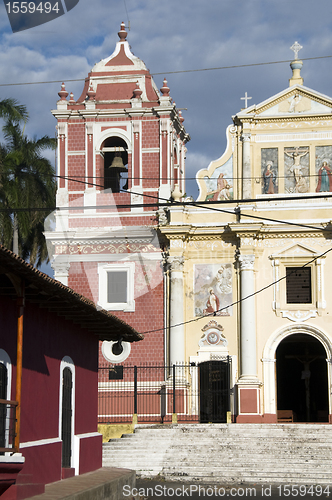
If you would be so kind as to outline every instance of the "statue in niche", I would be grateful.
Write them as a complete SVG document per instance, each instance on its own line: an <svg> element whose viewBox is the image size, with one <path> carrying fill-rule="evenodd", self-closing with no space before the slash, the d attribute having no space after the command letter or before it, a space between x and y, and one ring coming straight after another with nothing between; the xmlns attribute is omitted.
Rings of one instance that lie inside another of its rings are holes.
<svg viewBox="0 0 332 500"><path fill-rule="evenodd" d="M316 192L331 192L332 190L332 171L326 161L323 161L323 165L319 168L318 173L318 180L316 190Z"/></svg>
<svg viewBox="0 0 332 500"><path fill-rule="evenodd" d="M295 147L294 149L287 151L285 148L284 153L293 160L293 165L289 169L292 174L293 174L295 182L295 187L293 192L302 193L308 192L308 185L306 180L301 169L301 158L305 156L309 153L309 148L303 148Z"/></svg>
<svg viewBox="0 0 332 500"><path fill-rule="evenodd" d="M275 194L276 192L275 182L276 178L275 174L272 168L273 166L273 162L269 160L266 164L266 166L265 170L263 174L263 194Z"/></svg>

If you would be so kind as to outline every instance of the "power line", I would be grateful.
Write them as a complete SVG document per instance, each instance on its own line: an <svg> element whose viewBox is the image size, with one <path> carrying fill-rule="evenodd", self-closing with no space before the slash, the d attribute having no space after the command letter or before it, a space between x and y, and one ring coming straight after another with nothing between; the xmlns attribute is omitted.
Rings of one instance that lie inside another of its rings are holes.
<svg viewBox="0 0 332 500"><path fill-rule="evenodd" d="M194 318L190 320L173 325L169 327L169 329L174 328L192 323L204 318L217 316L217 313L221 312L231 307L239 304L251 297L255 296L260 293L271 287L287 278L290 275L296 272L295 270L288 273L277 280L274 281L257 291L228 305L211 313L205 315L201 315ZM315 257L302 266L298 266L298 269L302 269L308 266L331 251L332 251L332 247L318 256ZM164 331L164 328L157 329L144 332L141 332L143 335L160 331Z"/></svg>
<svg viewBox="0 0 332 500"><path fill-rule="evenodd" d="M127 17L128 23L128 27L127 25L129 32L130 30L130 22L127 8L126 1L127 0L124 0L124 4Z"/></svg>
<svg viewBox="0 0 332 500"><path fill-rule="evenodd" d="M175 74L210 71L232 69L250 67L269 65L278 64L290 63L292 62L291 58L286 60L274 61L254 63L224 66L208 68L202 68L183 70L170 71L156 72L151 73L152 76ZM46 81L28 82L16 82L0 84L0 87L9 86L29 85L48 84L67 82L73 82L84 81L86 77L84 77L77 79L66 79ZM327 55L325 56L318 56L307 58L301 58L302 61L316 60L323 59L332 58L332 55Z"/></svg>
<svg viewBox="0 0 332 500"><path fill-rule="evenodd" d="M131 176L130 179L135 180L148 180L165 181L169 181L173 180L178 181L180 177L174 177L170 176L164 177L160 176L156 177L140 176ZM226 176L225 174L224 179L227 180L252 180L263 179L263 176L258 175L252 176L239 176L239 177L232 175ZM276 179L290 179L294 180L294 174L290 175L282 175L276 176ZM301 176L306 179L319 177L318 173L314 174L307 174ZM76 175L71 177L71 179L81 179L81 178L85 179L88 175ZM100 179L104 179L104 176L88 176L88 177L96 180ZM186 175L185 180L197 180L197 177L187 177ZM207 178L207 180L218 180L215 176L214 178ZM127 177L124 177L122 179L126 181ZM199 178L201 181L203 178ZM205 175L204 179L206 179Z"/></svg>
<svg viewBox="0 0 332 500"><path fill-rule="evenodd" d="M324 196L310 195L305 197L301 196L284 197L282 196L265 198L261 199L231 200L196 202L183 202L175 201L171 202L167 199L152 195L131 191L121 190L123 193L134 194L144 197L151 198L158 201L154 203L130 204L123 204L82 206L56 207L40 207L18 208L9 207L5 208L0 208L0 212L46 211L44 212L76 210L107 209L119 209L135 207L136 208L154 208L158 207L173 208L176 206L191 206L221 213L232 214L242 217L281 224L294 226L324 232L331 232L328 228L321 228L304 224L298 222L294 222L247 214L240 212L238 206L232 209L232 211L213 207L212 205L236 204L253 203L271 201L290 201L308 199L315 199L328 198L332 197L332 193L324 193ZM88 182L75 180L68 177L60 176L53 176L71 181L91 185L98 187L103 187L103 186ZM163 200L162 204L158 200Z"/></svg>
<svg viewBox="0 0 332 500"><path fill-rule="evenodd" d="M290 59L287 59L289 60L271 61L267 62L253 63L236 65L226 66L207 68L195 69L185 70L181 70L165 72L151 73L153 76L156 75L172 74L196 72L209 71L240 68L259 66L268 65L279 64L290 63L294 60ZM332 54L327 56L319 56L308 58L301 58L302 61L309 60L315 60L319 59L332 58Z"/></svg>

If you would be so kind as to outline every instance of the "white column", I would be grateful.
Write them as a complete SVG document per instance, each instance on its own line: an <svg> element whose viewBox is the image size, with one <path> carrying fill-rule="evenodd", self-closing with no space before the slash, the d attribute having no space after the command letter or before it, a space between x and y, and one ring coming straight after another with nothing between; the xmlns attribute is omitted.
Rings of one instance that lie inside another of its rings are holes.
<svg viewBox="0 0 332 500"><path fill-rule="evenodd" d="M252 197L251 188L251 167L250 144L250 138L251 138L250 134L243 134L242 137L243 146L242 147L242 199L248 199Z"/></svg>
<svg viewBox="0 0 332 500"><path fill-rule="evenodd" d="M69 275L70 263L67 261L62 261L55 259L51 266L53 268L54 272L54 279L60 281L63 285L68 286L68 279Z"/></svg>
<svg viewBox="0 0 332 500"><path fill-rule="evenodd" d="M250 296L255 292L254 271L254 267L255 255L240 255L238 258L240 269L240 299L241 297L240 310L240 379L252 379L257 380L256 346L255 296Z"/></svg>
<svg viewBox="0 0 332 500"><path fill-rule="evenodd" d="M168 257L167 261L170 266L170 365L178 363L184 363L184 324L183 326L184 318L183 284L183 271L184 257L175 256L173 257Z"/></svg>

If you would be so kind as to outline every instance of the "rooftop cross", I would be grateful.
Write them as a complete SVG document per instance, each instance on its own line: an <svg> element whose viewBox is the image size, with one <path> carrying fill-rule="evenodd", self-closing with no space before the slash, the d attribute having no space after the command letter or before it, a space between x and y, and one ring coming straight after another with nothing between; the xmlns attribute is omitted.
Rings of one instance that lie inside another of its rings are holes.
<svg viewBox="0 0 332 500"><path fill-rule="evenodd" d="M248 97L247 94L247 92L245 92L245 96L240 98L240 99L245 101L245 108L249 107L248 106L248 100L251 99L252 99L252 97Z"/></svg>
<svg viewBox="0 0 332 500"><path fill-rule="evenodd" d="M304 47L302 46L301 46L296 40L295 43L289 48L294 51L294 59L297 60L298 58L298 52Z"/></svg>

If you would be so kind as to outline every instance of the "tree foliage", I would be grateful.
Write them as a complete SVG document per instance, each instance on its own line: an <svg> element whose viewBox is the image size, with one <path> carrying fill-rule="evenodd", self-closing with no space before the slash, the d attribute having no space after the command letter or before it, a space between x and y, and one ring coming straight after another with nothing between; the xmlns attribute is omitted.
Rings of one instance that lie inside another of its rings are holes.
<svg viewBox="0 0 332 500"><path fill-rule="evenodd" d="M44 261L48 260L47 248L43 234L45 217L50 213L51 209L55 204L55 194L56 188L54 178L54 170L50 162L44 155L45 150L56 147L55 139L45 136L39 139L30 139L24 135L21 125L22 120L28 117L24 106L20 106L11 100L5 100L6 105L1 111L1 106L4 101L0 101L0 116L5 116L6 118L3 128L4 143L0 146L0 208L4 210L0 211L0 239L3 244L17 253L24 259L29 259L30 263L38 266Z"/></svg>

